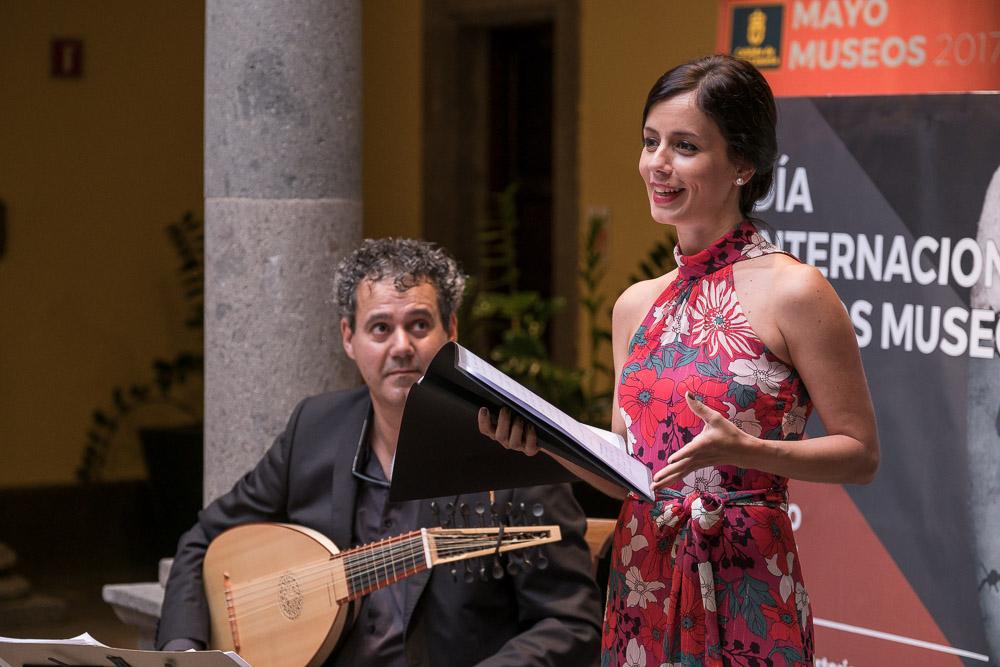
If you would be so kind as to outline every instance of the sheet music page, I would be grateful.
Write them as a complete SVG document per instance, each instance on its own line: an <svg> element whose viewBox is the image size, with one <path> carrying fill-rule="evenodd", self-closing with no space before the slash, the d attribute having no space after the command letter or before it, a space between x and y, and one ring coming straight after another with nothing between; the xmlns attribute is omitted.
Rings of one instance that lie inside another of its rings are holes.
<svg viewBox="0 0 1000 667"><path fill-rule="evenodd" d="M622 437L608 430L581 423L582 425L596 435L617 448L625 450L625 444Z"/></svg>
<svg viewBox="0 0 1000 667"><path fill-rule="evenodd" d="M163 652L151 650L123 649L108 646L98 641L86 632L76 637L58 640L40 639L25 639L0 637L0 665L5 667L40 664L89 665L111 664L108 660L110 654L123 660L132 667L163 667L165 663L177 667L251 667L242 657L231 651L224 652L216 650Z"/></svg>
<svg viewBox="0 0 1000 667"><path fill-rule="evenodd" d="M596 457L603 461L639 489L649 489L651 485L650 470L640 462L628 455L622 438L616 434L582 424L541 397L521 385L464 347L458 346L458 364L460 368L508 398L521 409L553 428L565 433Z"/></svg>
<svg viewBox="0 0 1000 667"><path fill-rule="evenodd" d="M0 643L31 644L63 644L108 647L94 638L88 633L84 632L78 636L66 639L43 639L21 638L15 638L0 636Z"/></svg>
<svg viewBox="0 0 1000 667"><path fill-rule="evenodd" d="M253 667L237 653L234 651L224 651L223 654L238 665L238 667ZM198 653L197 649L191 648L182 653Z"/></svg>
<svg viewBox="0 0 1000 667"><path fill-rule="evenodd" d="M252 666L234 651L225 651L225 655L238 665L240 667L250 667Z"/></svg>

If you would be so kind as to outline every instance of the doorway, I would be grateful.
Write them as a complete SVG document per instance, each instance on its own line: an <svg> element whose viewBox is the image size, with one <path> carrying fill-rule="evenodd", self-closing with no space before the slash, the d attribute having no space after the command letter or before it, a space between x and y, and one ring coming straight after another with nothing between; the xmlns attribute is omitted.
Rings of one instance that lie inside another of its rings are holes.
<svg viewBox="0 0 1000 667"><path fill-rule="evenodd" d="M547 342L554 361L570 366L576 361L577 259L577 204L575 175L578 33L576 0L510 0L501 4L488 0L426 0L424 20L425 61L424 144L424 236L452 250L468 273L491 280L504 280L489 257L484 257L482 229L501 228L504 216L515 218L517 224L508 240L497 244L515 270L514 285L519 290L534 290L544 297L558 297L566 304L551 320Z"/></svg>

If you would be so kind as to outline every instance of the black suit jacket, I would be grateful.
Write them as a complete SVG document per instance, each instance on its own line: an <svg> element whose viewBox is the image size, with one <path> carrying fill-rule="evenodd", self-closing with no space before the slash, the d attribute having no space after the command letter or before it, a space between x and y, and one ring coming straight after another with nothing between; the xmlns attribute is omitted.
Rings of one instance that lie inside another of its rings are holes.
<svg viewBox="0 0 1000 667"><path fill-rule="evenodd" d="M406 586L404 614L406 656L411 665L585 665L596 664L599 648L599 597L590 572L589 554L582 536L586 521L567 484L497 491L497 503L542 503L545 511L542 522L560 524L563 540L543 547L550 563L546 569L530 568L500 579L465 583L461 574L456 582L446 567L436 568L413 576L396 585ZM201 563L210 540L229 527L253 521L290 522L318 530L343 549L351 546L357 485L352 472L353 459L370 405L368 390L363 388L307 398L296 407L285 429L258 464L229 491L200 512L197 524L181 537L167 586L157 636L158 649L173 638L191 638L208 644L209 616L202 588ZM418 526L438 526L442 520L427 500L418 502ZM458 502L489 502L486 493L463 495ZM439 510L455 497L436 499Z"/></svg>

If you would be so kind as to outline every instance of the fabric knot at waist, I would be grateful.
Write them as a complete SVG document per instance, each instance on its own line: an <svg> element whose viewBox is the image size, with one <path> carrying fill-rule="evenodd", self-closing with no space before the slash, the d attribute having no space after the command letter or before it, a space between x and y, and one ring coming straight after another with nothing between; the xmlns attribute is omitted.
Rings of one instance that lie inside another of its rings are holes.
<svg viewBox="0 0 1000 667"><path fill-rule="evenodd" d="M679 657L681 630L683 615L680 602L686 598L700 599L704 615L705 639L702 665L706 667L722 667L718 612L717 593L708 537L718 535L726 523L723 519L726 508L737 506L763 506L787 513L787 490L779 487L766 489L729 491L696 491L686 494L674 489L658 489L652 515L658 530L664 532L675 531L670 553L672 568L665 634L667 652L673 658ZM684 590L689 586L694 590L686 596ZM692 580L686 573L696 574Z"/></svg>
<svg viewBox="0 0 1000 667"><path fill-rule="evenodd" d="M668 528L678 530L678 538L685 527L690 527L693 532L708 535L714 535L719 533L723 524L721 520L726 506L767 506L787 512L787 491L782 488L769 488L732 491L695 491L685 494L675 489L661 489L656 492L656 503L653 511L657 527L661 529Z"/></svg>

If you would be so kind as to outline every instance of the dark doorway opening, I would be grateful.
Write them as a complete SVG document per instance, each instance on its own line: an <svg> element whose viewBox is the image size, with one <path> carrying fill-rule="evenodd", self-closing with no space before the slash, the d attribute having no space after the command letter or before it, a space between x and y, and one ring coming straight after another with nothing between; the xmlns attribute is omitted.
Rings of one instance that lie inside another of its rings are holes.
<svg viewBox="0 0 1000 667"><path fill-rule="evenodd" d="M518 223L514 236L518 289L536 291L546 297L552 296L553 184L553 28L551 23L492 28L489 32L488 149L488 184L492 207L491 218L496 219L503 213L495 208L502 194L513 188L513 201ZM548 343L552 341L551 328Z"/></svg>
<svg viewBox="0 0 1000 667"><path fill-rule="evenodd" d="M543 341L553 361L569 368L576 363L577 253L576 133L577 109L578 12L576 0L511 0L501 6L490 0L425 0L424 27L425 45L423 223L425 237L439 243L455 254L480 288L487 292L532 291L544 299L558 297L565 306L551 315ZM498 340L487 323L486 341L471 331L469 315L463 312L462 341L480 351Z"/></svg>

